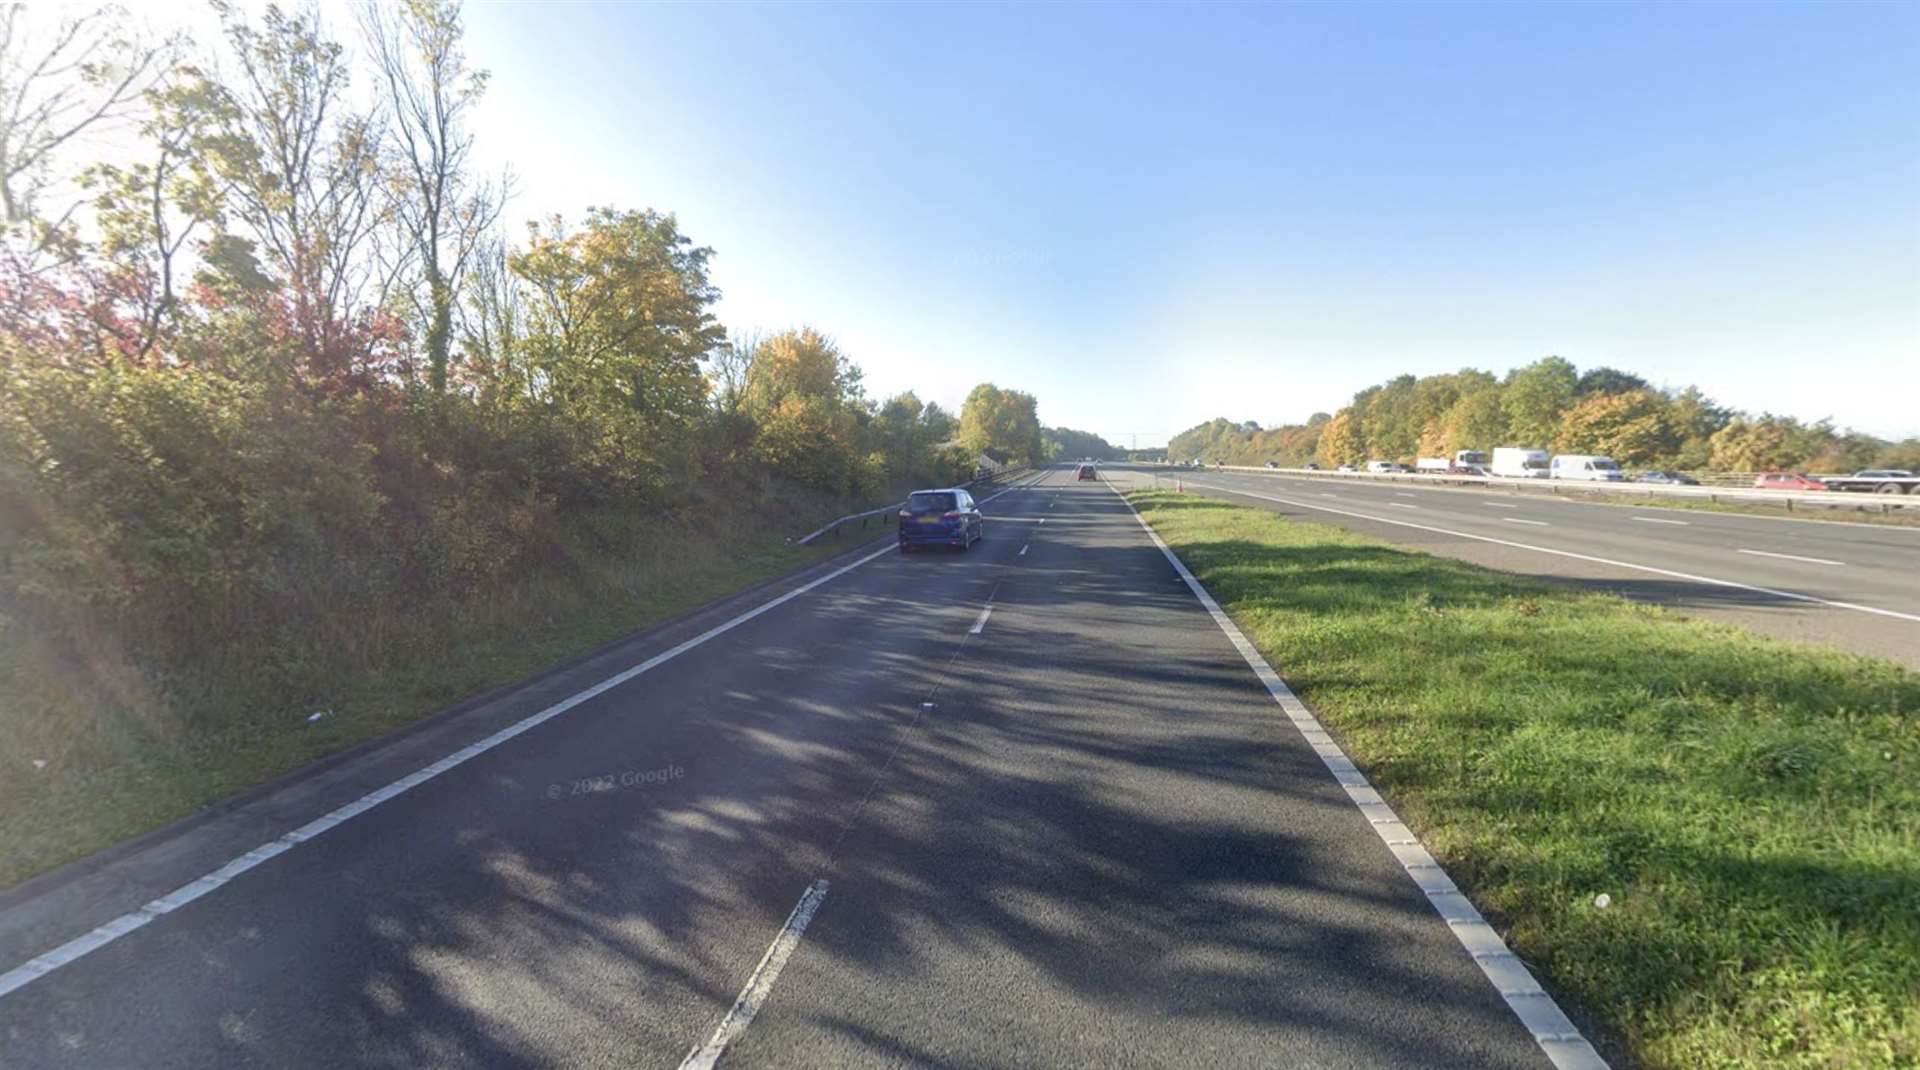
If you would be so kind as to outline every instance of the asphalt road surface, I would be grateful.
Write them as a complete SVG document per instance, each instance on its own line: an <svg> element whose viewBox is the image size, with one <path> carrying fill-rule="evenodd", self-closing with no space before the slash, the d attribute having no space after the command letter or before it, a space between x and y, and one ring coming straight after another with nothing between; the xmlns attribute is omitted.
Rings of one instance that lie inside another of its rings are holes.
<svg viewBox="0 0 1920 1070"><path fill-rule="evenodd" d="M1115 493L1057 470L988 504L987 539L967 553L863 554L627 644L0 899L0 1064L7 1067L586 1066L869 1066L1021 1067L1216 1066L1491 1068L1549 1066L1547 1056L1373 826L1275 699ZM465 759L364 811L283 835L448 754ZM272 849L190 886L263 842ZM530 728L522 721L557 702L571 706ZM646 669L578 697L615 669ZM66 943L108 922L87 948Z"/></svg>
<svg viewBox="0 0 1920 1070"><path fill-rule="evenodd" d="M1543 494L1236 472L1145 466L1109 469L1108 477L1124 483L1172 485L1334 526L1507 571L1588 586L1683 609L1692 614L1736 623L1780 638L1835 646L1920 667L1920 528L1589 503Z"/></svg>

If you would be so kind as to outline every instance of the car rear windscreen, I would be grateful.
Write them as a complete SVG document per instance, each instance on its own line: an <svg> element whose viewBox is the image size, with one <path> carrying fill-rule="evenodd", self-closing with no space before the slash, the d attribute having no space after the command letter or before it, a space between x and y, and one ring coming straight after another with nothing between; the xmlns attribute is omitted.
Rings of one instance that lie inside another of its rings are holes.
<svg viewBox="0 0 1920 1070"><path fill-rule="evenodd" d="M907 504L908 511L915 514L936 513L943 513L957 509L955 494L948 492L916 492L911 495Z"/></svg>

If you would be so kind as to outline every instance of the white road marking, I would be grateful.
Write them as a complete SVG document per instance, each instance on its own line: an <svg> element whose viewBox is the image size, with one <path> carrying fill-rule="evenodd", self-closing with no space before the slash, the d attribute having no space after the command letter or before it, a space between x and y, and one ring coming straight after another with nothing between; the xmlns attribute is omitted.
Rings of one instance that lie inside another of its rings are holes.
<svg viewBox="0 0 1920 1070"><path fill-rule="evenodd" d="M1242 491L1227 490L1231 493L1388 524L1412 528L1455 537L1484 542L1712 585L1751 591L1796 601L1800 601L1920 623L1920 615L1854 603L1826 599L1798 592L1788 591L1553 548L1519 542L1430 525L1356 512L1303 501ZM1227 489L1195 484L1201 489Z"/></svg>
<svg viewBox="0 0 1920 1070"><path fill-rule="evenodd" d="M1336 494L1328 492L1321 492L1321 496L1329 498L1334 498L1338 499L1340 496Z"/></svg>
<svg viewBox="0 0 1920 1070"><path fill-rule="evenodd" d="M1016 556L1025 556L1030 548L1030 544L1023 546Z"/></svg>
<svg viewBox="0 0 1920 1070"><path fill-rule="evenodd" d="M1510 503L1492 502L1482 502L1481 504L1490 507L1513 509L1519 506Z"/></svg>
<svg viewBox="0 0 1920 1070"><path fill-rule="evenodd" d="M1688 526L1690 522L1681 520L1651 517L1638 516L1634 516L1630 518L1640 522L1671 525Z"/></svg>
<svg viewBox="0 0 1920 1070"><path fill-rule="evenodd" d="M843 575L895 551L891 546L871 553L736 616L696 636L504 728L445 757L233 859L205 875L0 974L0 998L65 965L217 889L256 866L506 742L733 629L822 586ZM1012 491L1036 486L1039 480L1008 487L980 501L989 502Z"/></svg>
<svg viewBox="0 0 1920 1070"><path fill-rule="evenodd" d="M968 634L973 635L978 635L982 633L994 607L988 603L982 610L974 623L970 628Z"/></svg>
<svg viewBox="0 0 1920 1070"><path fill-rule="evenodd" d="M1409 492L1394 492L1397 496L1413 498L1418 496L1416 494Z"/></svg>
<svg viewBox="0 0 1920 1070"><path fill-rule="evenodd" d="M1607 1064L1457 886L1283 680L1143 517L1122 496L1135 518L1250 667L1403 868L1546 1055L1558 1070L1607 1070Z"/></svg>
<svg viewBox="0 0 1920 1070"><path fill-rule="evenodd" d="M1505 522L1517 523L1536 526L1551 526L1548 522L1527 519L1514 517L1506 517L1502 518Z"/></svg>
<svg viewBox="0 0 1920 1070"><path fill-rule="evenodd" d="M1420 506L1404 503L1395 502L1393 503L1385 503L1391 507L1395 507L1407 509L1418 509Z"/></svg>
<svg viewBox="0 0 1920 1070"><path fill-rule="evenodd" d="M1835 566L1845 565L1842 561L1798 555L1742 548L1736 552L1751 555L1791 560L1808 563Z"/></svg>
<svg viewBox="0 0 1920 1070"><path fill-rule="evenodd" d="M798 945L802 935L826 896L830 883L823 878L818 880L804 893L735 1001L707 1041L690 1052L680 1065L680 1070L712 1070L729 1044L743 1033L767 998L784 965Z"/></svg>

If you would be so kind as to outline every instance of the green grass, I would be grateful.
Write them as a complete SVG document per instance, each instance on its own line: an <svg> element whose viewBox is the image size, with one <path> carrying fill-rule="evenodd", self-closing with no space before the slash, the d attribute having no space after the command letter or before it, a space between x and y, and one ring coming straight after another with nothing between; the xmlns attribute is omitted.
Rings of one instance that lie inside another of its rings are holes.
<svg viewBox="0 0 1920 1070"><path fill-rule="evenodd" d="M1891 663L1773 640L1615 598L1529 582L1260 510L1163 491L1138 491L1130 498L1331 730L1547 985L1649 1067L1920 1067L1920 676Z"/></svg>
<svg viewBox="0 0 1920 1070"><path fill-rule="evenodd" d="M830 518L841 503L766 499L757 514L744 506L693 518L614 521L577 535L569 559L512 582L422 604L392 605L375 614L319 613L271 645L233 635L217 657L172 673L141 666L119 651L110 628L97 628L81 665L51 658L21 623L0 618L0 888L100 850L367 739L383 735L481 691L525 677L604 643L846 549L863 538L860 530L804 548L786 547L763 515L792 518L797 505ZM307 714L321 710L329 715L309 724Z"/></svg>

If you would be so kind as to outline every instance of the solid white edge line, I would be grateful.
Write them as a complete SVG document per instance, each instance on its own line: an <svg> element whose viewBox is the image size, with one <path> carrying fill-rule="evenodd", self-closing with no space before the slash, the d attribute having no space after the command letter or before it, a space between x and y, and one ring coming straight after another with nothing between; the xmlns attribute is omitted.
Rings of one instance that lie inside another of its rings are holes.
<svg viewBox="0 0 1920 1070"><path fill-rule="evenodd" d="M786 962L797 947L801 937L829 890L829 882L823 878L818 880L804 893L735 1001L705 1043L692 1049L680 1065L680 1070L711 1070L725 1052L726 1047L744 1031L764 1003Z"/></svg>
<svg viewBox="0 0 1920 1070"><path fill-rule="evenodd" d="M1556 1003L1424 847L1262 655L1125 496L1120 495L1134 517L1216 623L1339 784L1485 976L1558 1070L1608 1070L1608 1065Z"/></svg>
<svg viewBox="0 0 1920 1070"><path fill-rule="evenodd" d="M698 646L870 562L895 551L892 545L868 554L762 604L496 732L244 854L205 875L0 974L0 1000L33 981L209 893L256 866L403 793ZM980 501L989 502L1015 490L1036 486L1045 476L1004 489Z"/></svg>
<svg viewBox="0 0 1920 1070"><path fill-rule="evenodd" d="M994 608L990 603L982 609L976 620L969 629L968 634L973 635L978 635L982 633Z"/></svg>
<svg viewBox="0 0 1920 1070"><path fill-rule="evenodd" d="M1920 623L1920 615L1854 603L1825 599L1816 596L1694 574L1520 542L1330 507L1293 499L1196 484L1197 488L1214 490L1382 523L1602 564L1718 586L1751 591L1789 599Z"/></svg>
<svg viewBox="0 0 1920 1070"><path fill-rule="evenodd" d="M1836 560L1743 548L1739 548L1737 552L1744 554L1797 561L1824 565L1842 566L1846 563Z"/></svg>

